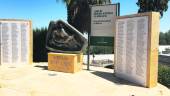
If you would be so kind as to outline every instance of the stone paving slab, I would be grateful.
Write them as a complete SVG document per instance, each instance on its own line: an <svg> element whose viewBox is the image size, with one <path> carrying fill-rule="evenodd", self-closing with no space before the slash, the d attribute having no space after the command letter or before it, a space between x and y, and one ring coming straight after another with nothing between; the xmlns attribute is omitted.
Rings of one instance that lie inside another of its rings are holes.
<svg viewBox="0 0 170 96"><path fill-rule="evenodd" d="M0 66L0 96L134 96L170 96L170 90L164 86L160 84L159 83L157 87L151 88L145 88L134 84L115 77L112 69L108 69L100 67L90 67L92 71L87 71L85 65L83 70L74 74L70 73L56 72L47 70L47 64L45 63L40 63L38 64L31 65L17 66Z"/></svg>

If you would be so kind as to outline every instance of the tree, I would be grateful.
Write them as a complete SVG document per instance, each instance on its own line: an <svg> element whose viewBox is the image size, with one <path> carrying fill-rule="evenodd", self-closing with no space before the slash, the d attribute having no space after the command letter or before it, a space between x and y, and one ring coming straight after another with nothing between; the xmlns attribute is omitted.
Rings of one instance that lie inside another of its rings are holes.
<svg viewBox="0 0 170 96"><path fill-rule="evenodd" d="M161 18L163 16L163 12L166 12L168 8L168 4L169 0L138 0L138 2L136 3L139 8L138 13L147 12L155 11L156 12L160 12Z"/></svg>
<svg viewBox="0 0 170 96"><path fill-rule="evenodd" d="M160 32L159 39L159 44L162 45L170 45L170 30L164 33L162 32Z"/></svg>
<svg viewBox="0 0 170 96"><path fill-rule="evenodd" d="M61 0L66 4L67 10L67 19L68 23L75 27L77 29L81 32L83 33L86 32L90 32L90 5L105 4L110 4L111 2L111 0Z"/></svg>
<svg viewBox="0 0 170 96"><path fill-rule="evenodd" d="M165 38L167 45L170 45L170 29L169 31L165 33Z"/></svg>
<svg viewBox="0 0 170 96"><path fill-rule="evenodd" d="M36 62L47 62L47 55L46 42L45 44L46 40L46 36L48 29L46 28L41 28L39 29L37 28L33 30L33 61Z"/></svg>
<svg viewBox="0 0 170 96"><path fill-rule="evenodd" d="M164 33L162 32L160 32L159 39L159 44L162 45L166 45L167 44L166 39L166 37Z"/></svg>

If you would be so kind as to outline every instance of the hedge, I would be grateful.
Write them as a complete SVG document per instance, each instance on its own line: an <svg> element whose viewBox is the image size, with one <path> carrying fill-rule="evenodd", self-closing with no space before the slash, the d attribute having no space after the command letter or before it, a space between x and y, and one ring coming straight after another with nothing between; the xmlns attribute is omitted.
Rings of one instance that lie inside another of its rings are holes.
<svg viewBox="0 0 170 96"><path fill-rule="evenodd" d="M159 64L158 69L158 82L168 87L169 89L170 87L170 67L169 67L166 65Z"/></svg>

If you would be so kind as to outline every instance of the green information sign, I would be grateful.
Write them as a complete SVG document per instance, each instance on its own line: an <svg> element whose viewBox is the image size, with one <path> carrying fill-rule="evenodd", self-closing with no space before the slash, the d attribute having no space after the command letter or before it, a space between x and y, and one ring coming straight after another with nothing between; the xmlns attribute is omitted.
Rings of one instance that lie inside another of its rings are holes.
<svg viewBox="0 0 170 96"><path fill-rule="evenodd" d="M90 45L101 46L113 46L114 38L115 37L109 37L95 36L91 36L90 39Z"/></svg>
<svg viewBox="0 0 170 96"><path fill-rule="evenodd" d="M107 5L102 5L92 6L91 9L91 28L90 41L90 45L97 46L113 46L113 42L114 40L113 41L114 34L115 24L117 13L117 9L118 11L117 6L119 5L115 4L111 4Z"/></svg>

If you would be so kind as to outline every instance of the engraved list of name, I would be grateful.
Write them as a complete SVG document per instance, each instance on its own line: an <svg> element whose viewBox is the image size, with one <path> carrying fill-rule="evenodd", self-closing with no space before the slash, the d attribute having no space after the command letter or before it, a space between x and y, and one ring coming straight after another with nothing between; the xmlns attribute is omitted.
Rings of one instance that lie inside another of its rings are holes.
<svg viewBox="0 0 170 96"><path fill-rule="evenodd" d="M144 17L140 17L128 18L118 19L116 22L116 69L115 69L117 74L121 76L118 77L128 78L127 79L140 84L142 85L146 85L146 79L147 61L147 49L148 31L148 17L146 16L142 16Z"/></svg>
<svg viewBox="0 0 170 96"><path fill-rule="evenodd" d="M1 64L12 64L29 63L30 43L30 25L29 21L0 21L0 28L1 46Z"/></svg>

